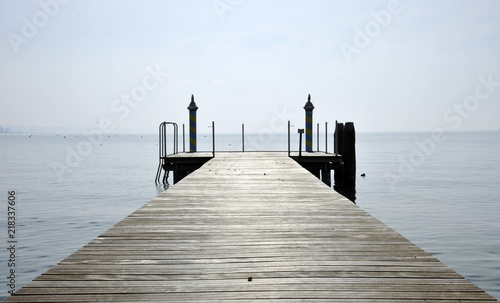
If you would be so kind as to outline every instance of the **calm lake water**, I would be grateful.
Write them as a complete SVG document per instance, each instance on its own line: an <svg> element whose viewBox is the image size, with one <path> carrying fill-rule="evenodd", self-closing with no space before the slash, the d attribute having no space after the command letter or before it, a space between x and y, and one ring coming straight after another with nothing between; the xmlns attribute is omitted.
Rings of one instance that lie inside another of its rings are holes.
<svg viewBox="0 0 500 303"><path fill-rule="evenodd" d="M380 134L357 134L357 181L356 204L397 231L494 296L500 299L500 132L470 133L448 133L437 141L430 133ZM0 299L7 295L8 258L7 201L9 191L16 191L16 285L17 289L72 253L156 196L158 191L154 182L158 161L157 134L113 134L88 138L81 134L60 134L8 135L0 134L0 186L3 204L0 219L4 228L0 254ZM287 150L286 135L271 135L266 136L246 135L245 150ZM237 135L216 135L217 150L241 150L241 137ZM211 136L199 135L199 150L211 150ZM292 147L297 147L297 139L294 133ZM330 138L328 151L334 150ZM365 172L366 178L358 177Z"/></svg>

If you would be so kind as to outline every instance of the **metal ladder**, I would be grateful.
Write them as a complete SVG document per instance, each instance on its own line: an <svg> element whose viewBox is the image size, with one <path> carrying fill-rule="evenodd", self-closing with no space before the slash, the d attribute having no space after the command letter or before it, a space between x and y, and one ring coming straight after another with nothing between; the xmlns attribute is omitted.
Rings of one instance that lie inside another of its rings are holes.
<svg viewBox="0 0 500 303"><path fill-rule="evenodd" d="M161 173L165 158L167 157L167 125L172 125L174 130L174 134L173 153L174 155L178 153L178 127L176 123L172 122L168 122L164 121L159 126L159 163L155 180L156 184L160 182L161 179L164 184L167 180L168 176L168 172L165 172L162 180Z"/></svg>

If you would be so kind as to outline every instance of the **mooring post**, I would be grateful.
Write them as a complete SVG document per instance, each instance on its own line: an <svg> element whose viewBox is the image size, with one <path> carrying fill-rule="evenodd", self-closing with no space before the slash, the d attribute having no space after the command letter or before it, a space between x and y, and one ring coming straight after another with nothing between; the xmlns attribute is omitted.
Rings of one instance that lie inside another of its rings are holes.
<svg viewBox="0 0 500 303"><path fill-rule="evenodd" d="M196 112L198 108L194 100L194 95L192 95L191 98L191 102L187 109L189 110L190 131L190 152L196 152L197 150L197 138L196 123L197 125L196 118Z"/></svg>
<svg viewBox="0 0 500 303"><path fill-rule="evenodd" d="M335 190L354 202L355 202L355 192L356 170L355 140L355 130L353 122L346 122L345 124L336 122L336 126L334 138L335 144L335 153L340 154L342 158L343 165L335 170Z"/></svg>
<svg viewBox="0 0 500 303"><path fill-rule="evenodd" d="M308 100L305 105L304 107L306 116L305 117L306 123L305 121L306 133L306 151L308 152L312 152L313 150L313 111L314 107L311 101L311 97L309 93L308 98Z"/></svg>
<svg viewBox="0 0 500 303"><path fill-rule="evenodd" d="M349 187L355 186L356 174L356 166L355 143L355 130L353 122L346 122L344 127L343 142L343 152L342 156L344 165L344 186Z"/></svg>
<svg viewBox="0 0 500 303"><path fill-rule="evenodd" d="M334 134L334 153L338 154L342 154L342 139L343 135L344 127L343 123L338 123L336 120L335 124L336 123Z"/></svg>
<svg viewBox="0 0 500 303"><path fill-rule="evenodd" d="M344 124L342 123L338 123L336 120L335 124L334 139L334 152L335 154L339 154L343 156L343 149L342 144L343 140ZM336 189L340 188L343 186L344 180L344 167L343 165L335 169L334 176L334 180ZM344 161L344 158L341 159Z"/></svg>

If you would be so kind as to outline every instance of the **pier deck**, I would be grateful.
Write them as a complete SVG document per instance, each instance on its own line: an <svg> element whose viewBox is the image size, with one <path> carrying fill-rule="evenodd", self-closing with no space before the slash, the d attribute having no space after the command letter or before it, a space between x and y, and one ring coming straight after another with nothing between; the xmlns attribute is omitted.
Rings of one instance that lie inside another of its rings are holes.
<svg viewBox="0 0 500 303"><path fill-rule="evenodd" d="M305 301L330 302L419 302L497 301L489 295L327 186L283 153L218 153L216 157L163 193L6 299L6 302L202 302L220 301L235 302L301 302Z"/></svg>

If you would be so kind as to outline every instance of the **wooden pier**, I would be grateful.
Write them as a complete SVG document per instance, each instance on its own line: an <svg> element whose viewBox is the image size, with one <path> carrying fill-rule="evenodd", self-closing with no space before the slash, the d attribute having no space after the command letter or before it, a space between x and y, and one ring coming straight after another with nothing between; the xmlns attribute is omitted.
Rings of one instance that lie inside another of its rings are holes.
<svg viewBox="0 0 500 303"><path fill-rule="evenodd" d="M324 184L284 153L218 153L214 158L95 239L19 290L5 302L249 302L483 302L496 300L476 286Z"/></svg>

